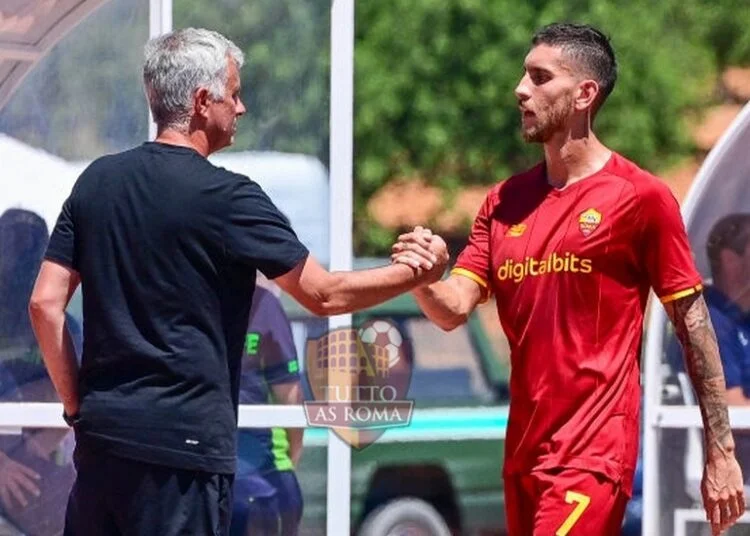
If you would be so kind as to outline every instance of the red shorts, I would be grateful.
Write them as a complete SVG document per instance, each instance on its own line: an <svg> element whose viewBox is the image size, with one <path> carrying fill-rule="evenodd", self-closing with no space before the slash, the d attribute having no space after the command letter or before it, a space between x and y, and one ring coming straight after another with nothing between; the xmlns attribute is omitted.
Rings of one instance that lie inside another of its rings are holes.
<svg viewBox="0 0 750 536"><path fill-rule="evenodd" d="M508 536L607 536L620 534L625 508L629 498L618 485L598 474L574 469L559 469L548 471L539 471L518 475L505 476L505 494Z"/></svg>

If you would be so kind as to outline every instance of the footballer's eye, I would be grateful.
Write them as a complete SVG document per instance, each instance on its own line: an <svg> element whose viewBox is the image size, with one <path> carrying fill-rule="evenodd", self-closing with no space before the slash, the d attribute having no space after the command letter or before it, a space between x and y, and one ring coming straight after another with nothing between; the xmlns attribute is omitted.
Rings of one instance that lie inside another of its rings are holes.
<svg viewBox="0 0 750 536"><path fill-rule="evenodd" d="M545 70L537 70L535 69L528 72L533 83L537 85L541 85L547 82L552 79L552 74Z"/></svg>

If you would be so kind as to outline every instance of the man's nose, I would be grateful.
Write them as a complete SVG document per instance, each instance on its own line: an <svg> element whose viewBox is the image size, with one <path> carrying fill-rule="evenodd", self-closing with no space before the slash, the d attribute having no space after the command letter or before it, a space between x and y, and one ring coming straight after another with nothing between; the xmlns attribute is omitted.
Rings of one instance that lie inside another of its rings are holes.
<svg viewBox="0 0 750 536"><path fill-rule="evenodd" d="M528 88L527 79L525 75L519 82L514 91L515 94L519 102L523 102L530 98L530 92Z"/></svg>

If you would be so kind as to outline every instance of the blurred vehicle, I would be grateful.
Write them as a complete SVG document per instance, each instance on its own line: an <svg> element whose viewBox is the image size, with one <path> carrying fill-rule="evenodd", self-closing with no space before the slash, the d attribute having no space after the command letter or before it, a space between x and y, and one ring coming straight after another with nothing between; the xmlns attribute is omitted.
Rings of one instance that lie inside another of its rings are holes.
<svg viewBox="0 0 750 536"><path fill-rule="evenodd" d="M504 497L501 473L508 398L508 369L493 349L476 310L465 325L447 334L426 319L411 295L407 294L354 315L353 323L356 327L369 320L382 319L394 323L411 345L413 352L413 369L407 399L414 400L415 407L410 426L389 429L372 444L360 450L352 448L351 493L351 520L353 532L364 536L398 534L460 534L505 535ZM305 435L305 446L298 474L305 501L301 534L324 534L326 510L327 429L308 428ZM327 328L327 320L310 317L289 300L285 303L303 362L305 340L320 337ZM359 260L358 269L367 261Z"/></svg>

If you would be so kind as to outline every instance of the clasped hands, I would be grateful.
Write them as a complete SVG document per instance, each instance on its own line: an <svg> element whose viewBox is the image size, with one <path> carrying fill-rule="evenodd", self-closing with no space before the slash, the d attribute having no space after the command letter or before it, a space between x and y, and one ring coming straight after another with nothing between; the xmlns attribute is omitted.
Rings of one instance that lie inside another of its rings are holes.
<svg viewBox="0 0 750 536"><path fill-rule="evenodd" d="M418 275L424 278L424 283L428 284L440 280L448 263L449 255L446 243L440 235L434 234L430 229L417 226L410 232L400 235L397 242L392 247L391 262L405 264L412 267Z"/></svg>

